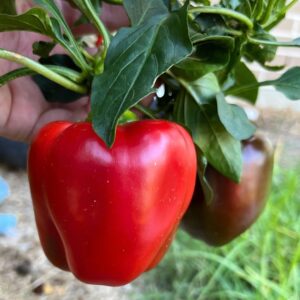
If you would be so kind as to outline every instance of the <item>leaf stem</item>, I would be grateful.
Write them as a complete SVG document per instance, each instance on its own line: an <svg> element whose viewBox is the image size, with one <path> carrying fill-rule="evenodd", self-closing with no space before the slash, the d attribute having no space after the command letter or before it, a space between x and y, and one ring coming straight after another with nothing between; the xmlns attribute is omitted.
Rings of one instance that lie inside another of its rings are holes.
<svg viewBox="0 0 300 300"><path fill-rule="evenodd" d="M256 19L258 21L262 18L264 9L263 8L264 3L263 0L257 0L254 8L253 15L254 19Z"/></svg>
<svg viewBox="0 0 300 300"><path fill-rule="evenodd" d="M102 35L103 39L103 42L105 49L108 49L110 42L110 35L108 31L105 26L101 20L98 16L95 10L93 5L90 0L84 0L86 8L91 18L91 21L96 28L98 32Z"/></svg>
<svg viewBox="0 0 300 300"><path fill-rule="evenodd" d="M244 85L244 86L236 88L232 88L226 91L225 90L225 95L231 95L233 96L238 95L242 93L250 91L258 87L260 87L260 85L259 83L255 83L255 84Z"/></svg>
<svg viewBox="0 0 300 300"><path fill-rule="evenodd" d="M264 30L265 29L268 30L268 31L276 25L282 20L289 9L299 1L297 0L292 0L289 4L284 7L276 17L274 20L274 18L269 20L262 26Z"/></svg>
<svg viewBox="0 0 300 300"><path fill-rule="evenodd" d="M77 84L63 76L60 75L46 67L35 61L19 54L14 52L8 51L4 49L0 48L0 58L13 62L20 64L34 71L39 74L60 85L66 88L75 92L83 94L87 93L87 88L83 86Z"/></svg>
<svg viewBox="0 0 300 300"><path fill-rule="evenodd" d="M11 81L18 78L26 76L32 76L37 74L36 72L26 67L16 69L9 72L1 76L0 77L0 86L2 86L10 81ZM81 74L71 69L59 66L51 65L46 65L44 66L55 72L67 78L76 83L81 83L84 79L84 78L83 74Z"/></svg>
<svg viewBox="0 0 300 300"><path fill-rule="evenodd" d="M224 15L235 19L243 23L251 30L253 29L254 25L250 18L249 18L243 14L240 13L230 9L219 7L201 6L203 7L194 7L189 10L189 12L194 13L216 14Z"/></svg>
<svg viewBox="0 0 300 300"><path fill-rule="evenodd" d="M104 0L104 2L117 5L123 5L123 0Z"/></svg>
<svg viewBox="0 0 300 300"><path fill-rule="evenodd" d="M286 12L294 5L298 2L298 0L294 0L290 2L285 8L284 12Z"/></svg>
<svg viewBox="0 0 300 300"><path fill-rule="evenodd" d="M136 104L134 107L141 112L147 116L152 119L156 119L156 118L152 112L152 111L143 106L139 104Z"/></svg>
<svg viewBox="0 0 300 300"><path fill-rule="evenodd" d="M64 77L69 79L75 83L82 83L86 77L85 74L81 73L78 72L72 69L66 67L53 65L43 65L47 68L48 68L56 73L63 76Z"/></svg>
<svg viewBox="0 0 300 300"><path fill-rule="evenodd" d="M95 57L89 53L83 48L80 49L81 53L85 56L85 58L91 62L94 62L95 61Z"/></svg>
<svg viewBox="0 0 300 300"><path fill-rule="evenodd" d="M262 45L266 45L282 47L300 47L300 43L298 44L292 41L290 42L280 42L276 41L264 40L259 39L248 36L248 42L253 43L251 44Z"/></svg>
<svg viewBox="0 0 300 300"><path fill-rule="evenodd" d="M262 81L264 82L259 82L242 86L237 88L232 88L226 91L225 90L225 95L231 95L233 96L238 95L242 93L247 92L259 87L265 86L272 85L272 81Z"/></svg>
<svg viewBox="0 0 300 300"><path fill-rule="evenodd" d="M265 13L262 18L261 22L263 25L267 23L269 20L271 16L276 3L277 3L277 0L270 0Z"/></svg>

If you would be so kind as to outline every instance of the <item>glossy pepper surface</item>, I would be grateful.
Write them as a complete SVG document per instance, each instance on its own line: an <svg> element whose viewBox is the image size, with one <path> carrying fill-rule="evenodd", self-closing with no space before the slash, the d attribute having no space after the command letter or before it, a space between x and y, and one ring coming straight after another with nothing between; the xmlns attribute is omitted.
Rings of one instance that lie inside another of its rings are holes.
<svg viewBox="0 0 300 300"><path fill-rule="evenodd" d="M28 170L37 226L42 246L49 260L55 265L65 270L69 270L80 280L88 283L110 285L120 285L128 283L144 272L155 266L164 255L171 241L179 222L188 206L194 190L196 174L196 156L192 139L182 127L172 122L145 120L118 126L115 142L110 150L94 132L90 123L53 122L43 128L32 143L29 155Z"/></svg>
<svg viewBox="0 0 300 300"><path fill-rule="evenodd" d="M197 180L194 194L190 205L184 217L182 222L184 229L196 238L200 239L210 245L219 246L226 244L244 232L250 225L254 223L263 210L271 183L273 166L273 150L269 140L262 136L257 135L243 142L242 148L243 160L243 169L240 183L236 183L227 178L210 166L206 169L206 177L214 193L213 199L208 203L205 201L199 180Z"/></svg>

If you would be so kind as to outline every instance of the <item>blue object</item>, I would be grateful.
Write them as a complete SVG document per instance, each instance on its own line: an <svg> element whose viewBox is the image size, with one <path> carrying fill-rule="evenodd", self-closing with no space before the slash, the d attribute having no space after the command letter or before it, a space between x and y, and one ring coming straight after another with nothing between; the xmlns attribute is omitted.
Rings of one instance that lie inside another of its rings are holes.
<svg viewBox="0 0 300 300"><path fill-rule="evenodd" d="M14 232L13 231L17 224L17 219L15 215L9 214L0 214L0 235L10 235ZM8 184L7 183L1 176L0 179L0 204L8 197L10 193Z"/></svg>
<svg viewBox="0 0 300 300"><path fill-rule="evenodd" d="M5 180L1 177L0 178L0 204L8 197L10 192L9 191L9 187Z"/></svg>
<svg viewBox="0 0 300 300"><path fill-rule="evenodd" d="M9 214L0 214L0 235L10 235L17 224L17 220L16 216Z"/></svg>

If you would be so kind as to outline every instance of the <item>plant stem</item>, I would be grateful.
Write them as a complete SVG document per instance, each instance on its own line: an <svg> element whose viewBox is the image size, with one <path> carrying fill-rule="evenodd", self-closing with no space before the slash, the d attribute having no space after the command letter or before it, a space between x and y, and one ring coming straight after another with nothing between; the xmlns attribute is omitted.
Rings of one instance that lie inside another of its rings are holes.
<svg viewBox="0 0 300 300"><path fill-rule="evenodd" d="M275 41L263 40L251 37L248 36L248 42L252 43L253 44L262 45L266 45L282 47L300 47L300 41L297 45L296 43L292 41L293 42L279 42Z"/></svg>
<svg viewBox="0 0 300 300"><path fill-rule="evenodd" d="M250 18L249 18L243 14L240 13L230 9L218 7L215 7L203 6L201 7L194 7L189 10L189 12L194 13L216 14L224 15L235 19L243 23L251 30L253 29L254 25Z"/></svg>
<svg viewBox="0 0 300 300"><path fill-rule="evenodd" d="M83 94L87 93L87 88L83 86L79 85L68 79L60 75L46 67L35 61L19 54L0 48L0 58L13 62L20 64L34 71L39 74L60 85L66 88L75 92Z"/></svg>
<svg viewBox="0 0 300 300"><path fill-rule="evenodd" d="M95 56L95 66L94 71L96 75L101 74L103 71L104 58L105 58L110 42L110 34L96 12L93 5L90 0L84 0L85 7L86 11L85 12L87 16L91 21L103 38L103 43L104 49L105 50L101 51L101 46Z"/></svg>
<svg viewBox="0 0 300 300"><path fill-rule="evenodd" d="M276 3L277 3L277 0L270 0L265 13L262 18L261 23L262 24L264 25L265 24L268 22L271 16Z"/></svg>
<svg viewBox="0 0 300 300"><path fill-rule="evenodd" d="M69 79L75 83L79 83L78 84L82 83L85 78L84 74L78 72L68 68L62 66L48 65L43 65L47 68L48 68L54 72L68 79Z"/></svg>
<svg viewBox="0 0 300 300"><path fill-rule="evenodd" d="M225 95L231 95L233 96L238 95L242 93L247 92L259 87L265 86L272 85L272 81L262 81L264 82L260 82L252 84L245 85L237 88L233 88L228 90L229 91L225 91Z"/></svg>
<svg viewBox="0 0 300 300"><path fill-rule="evenodd" d="M104 2L117 5L123 5L123 0L104 0Z"/></svg>
<svg viewBox="0 0 300 300"><path fill-rule="evenodd" d="M91 62L94 62L95 61L95 57L89 53L83 48L80 49L81 53L85 56L85 58Z"/></svg>
<svg viewBox="0 0 300 300"><path fill-rule="evenodd" d="M21 68L13 70L1 76L0 77L0 86L2 86L10 81L21 77L28 76L32 76L37 74L36 72L26 67L22 68ZM46 65L44 66L55 72L67 78L76 83L81 83L84 79L84 78L83 74L81 74L71 69L59 66L50 65Z"/></svg>
<svg viewBox="0 0 300 300"><path fill-rule="evenodd" d="M275 25L276 25L282 20L289 9L299 1L297 0L293 0L287 5L286 5L284 9L280 11L279 15L278 13L275 19L274 18L269 20L264 24L262 25L263 29L265 29L269 31Z"/></svg>
<svg viewBox="0 0 300 300"><path fill-rule="evenodd" d="M294 5L298 2L298 0L294 0L292 1L286 6L284 11L286 12Z"/></svg>
<svg viewBox="0 0 300 300"><path fill-rule="evenodd" d="M258 21L262 18L264 9L263 8L264 2L261 0L257 0L254 9L253 17Z"/></svg>
<svg viewBox="0 0 300 300"><path fill-rule="evenodd" d="M84 0L86 8L91 18L91 21L96 28L98 32L102 35L103 39L103 42L105 49L108 49L110 42L110 35L108 31L105 26L101 20L98 16L90 0Z"/></svg>
<svg viewBox="0 0 300 300"><path fill-rule="evenodd" d="M134 107L147 116L152 119L156 119L156 118L150 110L139 104L136 104Z"/></svg>

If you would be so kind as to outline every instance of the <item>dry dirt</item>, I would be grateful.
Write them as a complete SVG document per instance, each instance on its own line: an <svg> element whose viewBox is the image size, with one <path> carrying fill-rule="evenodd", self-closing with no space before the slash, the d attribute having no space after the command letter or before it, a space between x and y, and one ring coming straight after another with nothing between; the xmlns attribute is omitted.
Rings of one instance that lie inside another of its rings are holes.
<svg viewBox="0 0 300 300"><path fill-rule="evenodd" d="M0 165L0 175L9 183L11 194L7 200L0 207L0 212L12 213L17 215L18 221L17 227L14 234L8 237L0 236L0 300L33 300L37 299L58 300L121 300L130 299L129 292L133 290L131 285L119 288L114 288L88 285L81 283L77 280L71 274L61 271L50 264L45 257L40 247L34 221L27 179L26 172L14 172L6 169ZM300 162L299 156L300 150L300 113L296 114L288 110L284 111L269 111L263 111L260 123L260 127L273 141L276 145L277 153L277 159L279 163L286 167L294 166Z"/></svg>

